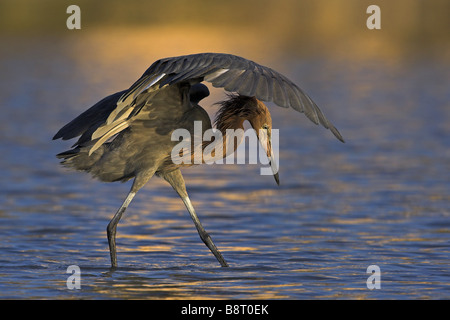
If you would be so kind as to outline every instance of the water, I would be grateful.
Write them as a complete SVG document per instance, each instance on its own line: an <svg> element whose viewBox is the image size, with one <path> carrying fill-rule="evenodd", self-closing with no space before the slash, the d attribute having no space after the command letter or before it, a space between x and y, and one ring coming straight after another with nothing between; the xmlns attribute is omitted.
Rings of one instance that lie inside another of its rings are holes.
<svg viewBox="0 0 450 320"><path fill-rule="evenodd" d="M301 114L271 106L274 128L280 128L280 188L269 176L260 176L258 165L202 166L183 170L190 196L202 222L229 263L230 268L222 268L200 240L185 207L170 187L156 177L136 196L118 227L118 270L110 272L105 227L130 189L130 184L106 184L93 180L86 174L68 171L59 166L55 154L69 147L70 143L50 140L57 129L104 96L129 86L154 59L115 65L108 60L96 65L96 56L81 60L61 42L16 42L1 51L0 122L0 143L2 175L0 182L0 298L39 299L349 299L450 299L449 245L450 187L450 63L422 58L406 61L345 61L322 58L289 61L282 68L312 96L345 137L346 144L339 143L328 131L313 125ZM66 268L77 264L81 270L81 290L68 290ZM381 289L368 290L366 283L369 265L378 265L381 271Z"/></svg>

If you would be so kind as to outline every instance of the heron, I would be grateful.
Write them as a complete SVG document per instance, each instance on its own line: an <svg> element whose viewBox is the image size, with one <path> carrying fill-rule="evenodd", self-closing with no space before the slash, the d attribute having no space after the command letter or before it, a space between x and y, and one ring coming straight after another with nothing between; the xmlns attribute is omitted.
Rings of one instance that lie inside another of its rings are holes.
<svg viewBox="0 0 450 320"><path fill-rule="evenodd" d="M202 83L207 82L230 93L227 100L221 102L213 124L226 136L226 130L243 128L243 122L248 121L254 130L270 161L276 183L279 184L279 176L274 164L276 160L271 149L271 139L272 121L269 110L263 102L272 102L279 107L290 108L306 115L312 122L330 130L338 140L344 142L342 136L308 95L293 82L277 71L247 59L235 55L222 53L199 53L157 60L128 89L107 96L64 126L56 133L53 139L67 140L79 137L70 150L57 154L64 166L89 173L94 177L104 182L127 181L133 179L131 188L120 207L110 221L106 228L112 269L117 267L116 232L117 226L124 213L139 190L155 175L167 181L179 195L191 217L201 239L222 266L227 268L228 264L202 225L186 190L186 185L180 169L193 165L184 163L176 164L171 160L171 150L177 142L171 140L171 133L178 128L192 130L194 121L200 121L204 131L212 127L213 123L205 110L198 103L210 94L208 87Z"/></svg>

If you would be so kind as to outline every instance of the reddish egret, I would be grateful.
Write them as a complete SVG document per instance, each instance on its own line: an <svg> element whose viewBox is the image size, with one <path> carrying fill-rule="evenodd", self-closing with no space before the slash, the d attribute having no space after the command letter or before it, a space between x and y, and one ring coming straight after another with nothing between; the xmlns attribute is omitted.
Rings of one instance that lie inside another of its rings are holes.
<svg viewBox="0 0 450 320"><path fill-rule="evenodd" d="M314 102L297 86L283 75L269 68L243 58L229 54L203 53L162 59L154 62L136 82L128 89L111 95L103 99L71 121L57 132L53 139L61 138L65 140L81 136L71 149L56 156L63 159L62 164L75 169L88 172L102 181L108 182L134 180L130 191L122 204L107 226L107 234L112 268L117 267L116 246L115 240L117 224L139 189L143 187L152 176L156 175L166 180L174 189L182 199L196 227L200 237L223 267L229 266L201 223L188 196L180 169L187 164L175 164L171 159L171 151L177 142L171 140L171 132L182 127L192 131L194 121L201 121L204 130L212 127L208 113L197 104L209 94L209 89L200 82L207 81L213 85L234 93L229 100L222 102L214 124L226 136L226 129L234 129L243 128L243 122L248 121L256 132L257 136L265 150L270 161L274 164L270 135L272 127L272 120L268 109L261 101L273 102L277 105L304 113L310 120L330 130L343 143L343 139L338 131L326 118ZM275 181L279 184L277 171L274 172Z"/></svg>

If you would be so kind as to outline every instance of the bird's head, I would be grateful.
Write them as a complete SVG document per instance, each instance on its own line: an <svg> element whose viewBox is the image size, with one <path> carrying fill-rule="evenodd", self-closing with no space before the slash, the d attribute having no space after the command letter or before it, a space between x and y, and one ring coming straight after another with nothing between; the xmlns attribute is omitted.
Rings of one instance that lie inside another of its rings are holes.
<svg viewBox="0 0 450 320"><path fill-rule="evenodd" d="M223 132L230 128L242 127L243 122L247 120L255 131L258 138L269 160L270 164L276 182L279 186L279 181L278 168L274 156L272 146L272 119L269 111L265 104L254 97L250 97L241 95L229 95L229 99L220 103L221 107L217 114L215 123L216 123L217 128Z"/></svg>
<svg viewBox="0 0 450 320"><path fill-rule="evenodd" d="M277 185L279 185L279 180L278 169L275 157L273 152L272 145L272 120L271 115L268 109L263 102L253 97L253 106L256 110L250 114L250 115L247 119L255 131L258 138L269 160L270 165Z"/></svg>

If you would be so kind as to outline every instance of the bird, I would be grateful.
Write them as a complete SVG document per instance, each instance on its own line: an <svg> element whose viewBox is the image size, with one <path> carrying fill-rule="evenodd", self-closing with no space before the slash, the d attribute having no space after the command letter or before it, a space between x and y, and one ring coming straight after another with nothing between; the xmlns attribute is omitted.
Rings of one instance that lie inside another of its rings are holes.
<svg viewBox="0 0 450 320"><path fill-rule="evenodd" d="M188 162L174 163L170 154L177 141L171 140L171 134L180 127L192 132L194 122L200 121L203 131L211 129L213 125L225 136L228 129L241 129L245 120L250 123L268 156L276 183L280 182L271 145L272 118L268 108L263 101L272 102L279 107L290 108L304 114L314 123L330 130L339 141L344 142L343 137L306 93L284 75L268 67L236 55L224 53L198 53L156 60L128 89L107 96L64 126L52 138L66 140L79 137L70 150L56 154L62 165L79 171L83 171L104 182L127 181L134 179L131 188L120 207L110 221L106 228L112 270L117 268L116 229L122 216L139 190L155 175L169 183L180 197L190 215L201 239L223 268L229 265L202 225L188 195L181 169L194 165ZM218 103L220 107L213 123L206 111L198 103L210 94L209 89L203 82L208 82L214 87L224 89L228 94L227 99ZM217 141L208 143L221 144L226 148L224 142ZM201 149L209 144L202 141Z"/></svg>

